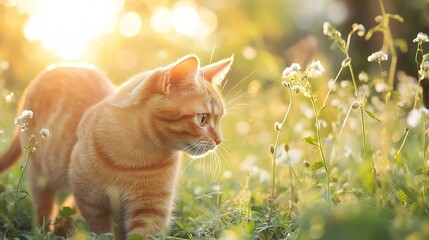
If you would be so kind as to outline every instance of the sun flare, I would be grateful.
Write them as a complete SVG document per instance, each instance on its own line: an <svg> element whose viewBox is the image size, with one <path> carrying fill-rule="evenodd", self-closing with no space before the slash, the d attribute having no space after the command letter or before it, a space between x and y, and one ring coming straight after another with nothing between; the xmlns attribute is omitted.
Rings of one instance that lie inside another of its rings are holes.
<svg viewBox="0 0 429 240"><path fill-rule="evenodd" d="M93 0L89 1L83 0L40 0L33 6L27 9L29 17L24 29L24 34L27 39L33 41L40 40L45 48L58 54L61 58L68 59L78 59L84 51L88 43L96 37L104 33L112 32L116 24L117 15L124 3L124 0Z"/></svg>

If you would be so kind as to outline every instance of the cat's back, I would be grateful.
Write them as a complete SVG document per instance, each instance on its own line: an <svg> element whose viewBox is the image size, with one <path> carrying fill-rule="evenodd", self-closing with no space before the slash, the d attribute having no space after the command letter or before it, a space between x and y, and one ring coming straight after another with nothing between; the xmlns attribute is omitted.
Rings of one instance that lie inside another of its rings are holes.
<svg viewBox="0 0 429 240"><path fill-rule="evenodd" d="M44 112L48 110L54 110L60 106L63 102L72 103L61 110L66 112L69 107L76 111L82 110L90 105L103 99L113 92L113 87L108 79L98 70L90 65L81 65L54 65L49 67L31 82L29 86L26 90L26 94L23 107L32 107L32 111L36 113L40 112Z"/></svg>
<svg viewBox="0 0 429 240"><path fill-rule="evenodd" d="M58 65L50 67L34 79L27 88L21 103L21 110L31 110L34 114L28 126L29 132L36 135L41 128L46 128L50 130L51 136L43 141L43 144L39 144L32 157L35 165L39 165L40 174L44 175L53 182L58 181L59 185L66 185L66 179L53 176L49 176L53 172L59 176L66 174L72 149L77 140L76 130L80 120L87 109L94 105L113 93L114 87L103 73L95 68L88 65ZM25 143L28 137L27 133L21 133L21 143Z"/></svg>

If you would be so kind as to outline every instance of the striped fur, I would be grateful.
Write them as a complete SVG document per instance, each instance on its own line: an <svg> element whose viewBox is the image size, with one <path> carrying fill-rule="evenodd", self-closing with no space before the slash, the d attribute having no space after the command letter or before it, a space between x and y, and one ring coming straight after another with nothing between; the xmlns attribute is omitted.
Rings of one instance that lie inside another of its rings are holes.
<svg viewBox="0 0 429 240"><path fill-rule="evenodd" d="M45 71L30 84L22 100L22 109L32 110L35 114L29 125L29 132L35 132L41 128L49 128L53 135L37 146L37 150L32 156L28 170L33 198L36 202L39 221L51 217L56 190L63 188L71 188L81 214L88 223L90 230L97 233L112 231L112 202L118 201L125 234L136 232L145 235L155 233L165 228L168 224L172 214L175 186L182 151L195 156L202 156L213 150L222 140L220 120L224 110L223 102L216 87L224 78L232 63L231 58L200 68L198 58L190 55L168 66L143 73L132 78L115 91L110 82L96 69L79 66L61 66ZM20 154L19 144L26 144L26 134L18 137L18 133L10 148L0 159L0 171L13 164ZM204 113L204 122L196 116ZM120 199L111 199L115 195Z"/></svg>

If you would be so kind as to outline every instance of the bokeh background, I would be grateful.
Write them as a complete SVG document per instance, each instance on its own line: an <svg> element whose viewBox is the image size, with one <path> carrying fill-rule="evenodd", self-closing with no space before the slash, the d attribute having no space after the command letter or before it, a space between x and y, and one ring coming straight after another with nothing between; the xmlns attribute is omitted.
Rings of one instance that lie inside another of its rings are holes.
<svg viewBox="0 0 429 240"><path fill-rule="evenodd" d="M102 70L117 86L139 72L167 65L187 54L193 53L199 56L203 65L235 55L234 64L222 91L228 101L229 113L224 119L222 125L226 140L217 158L202 160L185 160L181 182L182 212L192 212L192 207L182 202L193 201L203 193L224 189L232 192L229 196L234 196L244 184L249 173L254 181L248 188L260 190L253 192L253 205L264 205L271 181L271 157L268 146L275 141L274 123L281 120L288 105L289 99L286 89L282 85L281 75L284 68L295 62L304 67L314 60L320 60L326 71L314 84L315 90L323 97L328 89L328 81L336 76L344 57L341 51L331 49L331 42L322 33L322 24L327 20L346 36L350 31L353 23L360 23L369 29L377 24L374 19L381 13L379 2L374 0L187 0L178 1L157 0L0 0L0 88L1 92L0 111L1 151L7 146L14 128L13 121L19 99L28 82L49 65L64 62L85 62L93 64ZM391 20L391 29L398 47L398 70L402 77L416 84L417 70L415 60L415 46L412 42L419 31L429 33L429 0L383 0L386 12L400 15L405 19L404 24ZM299 159L296 164L298 175L306 186L323 182L323 175L302 173L306 168L319 160L315 148L301 143L303 138L314 134L311 103L298 95L281 136L281 142L289 144L291 149L299 149ZM380 70L377 64L368 64L367 57L372 53L380 50L383 44L383 36L377 33L369 41L353 35L350 53L357 74L364 70L371 75L378 75ZM350 121L350 133L346 133L339 160L340 169L337 178L348 178L350 171L359 165L359 157L352 158L350 162L341 161L360 151L360 138L352 139L360 131L357 113ZM327 109L324 119L329 123L344 117L335 114L335 109ZM376 152L378 131L368 132L372 152ZM289 178L287 168L279 168L279 179L282 184ZM353 97L352 90L347 95L337 94L339 98L346 106ZM339 79L346 88L351 76L343 73ZM323 130L324 137L334 130L329 126ZM397 124L396 129L404 129L407 124L403 121ZM368 129L378 129L376 123L369 123ZM403 153L415 154L415 150L408 148ZM395 139L399 139L403 130L398 130ZM280 189L286 190L288 186L281 184Z"/></svg>
<svg viewBox="0 0 429 240"><path fill-rule="evenodd" d="M353 23L360 23L369 28L376 25L374 18L381 13L378 1L366 0L220 0L199 1L101 0L84 1L46 0L0 0L0 56L2 72L0 79L3 97L10 103L7 108L11 113L26 84L48 65L63 62L89 62L101 68L115 84L119 85L131 76L142 71L166 65L189 53L197 54L205 64L235 55L235 62L224 91L236 96L248 103L251 97L252 101L271 102L274 109L279 109L274 102L284 100L279 96L265 94L264 89L279 86L282 69L294 62L305 66L314 59L320 59L330 75L337 70L343 58L340 52L330 50L330 43L322 33L322 22L329 21L345 34L349 32ZM401 41L403 51L399 51L399 69L415 77L414 48L410 52L407 47L418 32L429 32L429 2L425 0L384 0L386 12L401 15L405 20L404 24L392 21L393 36ZM351 53L357 72L367 68L366 57L381 48L382 38L376 34L368 41L362 38L354 38ZM250 104L243 104L238 109L248 113L236 127L243 132L256 132L254 126L248 121L260 121L264 116L252 117L250 113L259 110ZM254 145L263 138L266 145L273 139L268 135L264 137L255 137ZM1 128L8 129L7 121L2 118ZM239 135L230 132L230 139ZM265 130L271 132L270 126ZM274 119L278 116L268 116Z"/></svg>
<svg viewBox="0 0 429 240"><path fill-rule="evenodd" d="M230 154L247 152L264 153L274 138L272 124L280 119L285 108L287 98L280 92L276 94L269 92L280 87L282 70L295 61L305 67L314 59L320 59L327 72L322 82L334 77L344 57L341 53L330 49L331 43L322 33L322 22L329 21L345 34L349 32L353 23L361 23L368 29L376 25L374 18L381 13L378 1L366 0L213 0L208 1L93 0L89 1L81 0L71 1L59 0L1 0L0 5L0 57L2 72L0 76L0 85L5 102L1 102L2 115L0 128L7 130L5 135L10 136L15 107L27 83L48 65L63 62L87 62L98 66L117 86L138 72L166 65L189 53L197 54L201 59L203 65L235 54L235 62L223 91L230 99L239 98L232 103L234 109L224 123ZM413 76L417 75L414 60L415 49L407 49L418 32L429 32L429 2L425 0L384 0L386 12L401 15L405 20L404 24L393 21L391 25L394 37L402 41L402 51L398 51L399 59L398 68ZM352 58L357 72L364 69L378 71L377 65L367 67L366 57L382 47L382 35L376 35L368 41L363 38L353 38ZM237 164L247 157L240 156L236 158L227 157L227 161Z"/></svg>

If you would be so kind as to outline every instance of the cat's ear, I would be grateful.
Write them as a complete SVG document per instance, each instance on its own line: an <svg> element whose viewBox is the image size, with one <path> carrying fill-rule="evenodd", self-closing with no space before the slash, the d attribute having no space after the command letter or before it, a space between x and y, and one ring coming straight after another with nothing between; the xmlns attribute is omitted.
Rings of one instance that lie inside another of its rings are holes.
<svg viewBox="0 0 429 240"><path fill-rule="evenodd" d="M169 92L170 85L179 84L185 81L194 80L199 68L199 60L195 55L190 55L181 59L174 64L172 66L169 70L165 76L162 86L162 92L167 95Z"/></svg>
<svg viewBox="0 0 429 240"><path fill-rule="evenodd" d="M215 85L219 86L225 78L231 67L234 59L234 55L233 54L230 58L219 61L201 68L200 73L202 74L203 78Z"/></svg>

